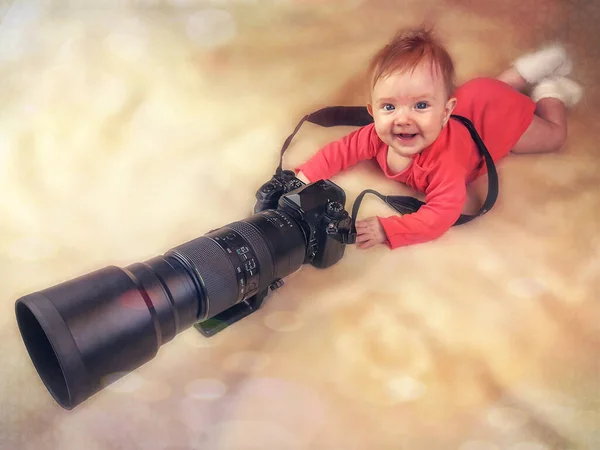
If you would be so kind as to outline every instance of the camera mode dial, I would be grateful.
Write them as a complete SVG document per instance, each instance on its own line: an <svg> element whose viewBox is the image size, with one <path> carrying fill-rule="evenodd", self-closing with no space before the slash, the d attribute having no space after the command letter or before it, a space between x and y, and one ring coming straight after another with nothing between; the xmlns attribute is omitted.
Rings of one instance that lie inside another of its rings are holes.
<svg viewBox="0 0 600 450"><path fill-rule="evenodd" d="M326 211L329 216L333 218L340 218L343 216L344 208L342 204L336 201L332 201L334 202L328 202Z"/></svg>
<svg viewBox="0 0 600 450"><path fill-rule="evenodd" d="M273 192L276 188L275 184L271 182L270 182L266 184L265 184L262 189L262 192L267 193Z"/></svg>

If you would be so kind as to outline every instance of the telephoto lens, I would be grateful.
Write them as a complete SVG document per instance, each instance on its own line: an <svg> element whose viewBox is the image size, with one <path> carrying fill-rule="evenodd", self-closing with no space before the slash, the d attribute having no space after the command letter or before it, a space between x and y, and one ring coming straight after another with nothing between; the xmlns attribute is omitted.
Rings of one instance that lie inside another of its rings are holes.
<svg viewBox="0 0 600 450"><path fill-rule="evenodd" d="M273 209L257 213L244 220L232 223L172 249L163 255L122 268L110 266L20 298L15 303L16 319L25 345L38 374L55 401L65 409L70 410L121 377L153 359L162 345L170 341L179 333L194 325L212 324L203 328L207 336L219 329L220 320L231 323L252 312L252 300L264 298L270 286L278 286L284 277L299 269L306 259L308 242L305 230L286 212Z"/></svg>

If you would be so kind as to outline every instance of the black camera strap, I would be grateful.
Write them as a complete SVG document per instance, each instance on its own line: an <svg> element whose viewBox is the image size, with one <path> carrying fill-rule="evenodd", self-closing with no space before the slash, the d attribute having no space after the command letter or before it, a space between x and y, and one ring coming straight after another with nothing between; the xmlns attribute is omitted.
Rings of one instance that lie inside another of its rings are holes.
<svg viewBox="0 0 600 450"><path fill-rule="evenodd" d="M366 107L358 106L335 106L324 108L303 117L293 132L286 140L281 150L279 164L275 173L280 176L282 169L283 155L302 125L306 121L325 127L342 126L352 126L361 127L371 124L373 120ZM466 126L484 159L488 170L488 194L479 211L473 215L461 214L453 226L464 224L488 212L496 202L498 195L498 177L494 162L490 154L471 121L461 115L450 115L453 119L458 120ZM356 235L355 223L359 207L365 195L369 193L376 195L401 214L409 214L418 211L425 203L411 196L398 196L384 195L374 190L368 189L360 193L354 203L352 210L352 234Z"/></svg>

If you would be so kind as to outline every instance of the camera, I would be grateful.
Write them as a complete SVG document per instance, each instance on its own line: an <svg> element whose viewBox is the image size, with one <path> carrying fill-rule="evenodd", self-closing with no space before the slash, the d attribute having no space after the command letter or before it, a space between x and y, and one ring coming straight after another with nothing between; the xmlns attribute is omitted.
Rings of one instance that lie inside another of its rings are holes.
<svg viewBox="0 0 600 450"><path fill-rule="evenodd" d="M334 183L328 180L321 180L307 185L295 177L294 171L285 170L279 174L275 174L272 179L259 188L256 195L255 213L266 210L276 208L287 213L299 223L305 234L307 243L307 251L304 262L318 268L327 268L339 261L343 256L346 244L350 242L351 218L344 207L346 201L345 192Z"/></svg>
<svg viewBox="0 0 600 450"><path fill-rule="evenodd" d="M292 171L278 171L272 179L258 189L253 216L231 223L169 250L163 255L124 267L109 266L19 298L15 304L16 320L27 351L44 385L59 405L70 410L118 379L154 358L161 346L192 326L208 338L259 309L269 292L282 286L284 278L306 264L319 268L328 268L343 258L346 244L351 243L351 218L345 210L345 192L328 179L306 184L296 178Z"/></svg>

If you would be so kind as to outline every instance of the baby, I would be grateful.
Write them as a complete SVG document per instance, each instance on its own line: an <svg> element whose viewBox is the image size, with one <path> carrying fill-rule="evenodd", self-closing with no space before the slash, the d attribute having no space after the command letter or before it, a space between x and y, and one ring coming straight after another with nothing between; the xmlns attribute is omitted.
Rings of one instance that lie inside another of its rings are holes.
<svg viewBox="0 0 600 450"><path fill-rule="evenodd" d="M565 109L576 104L581 96L581 86L566 77L570 72L572 64L561 45L552 45L521 57L506 71L495 78L479 77L455 88L453 60L429 30L420 29L399 32L393 40L373 57L368 71L371 95L367 107L375 123L360 128L323 148L307 162L295 168L298 178L307 183L328 178L362 160L375 159L386 177L406 184L426 196L426 203L416 213L386 217L372 217L356 222L356 247L365 248L384 243L391 249L436 239L448 231L461 214L466 201L466 185L487 171L485 164L466 127L450 117L452 113L463 116L472 121L495 162L511 153L536 153L557 151L565 141L567 125ZM520 92L529 85L533 86L530 98Z"/></svg>

